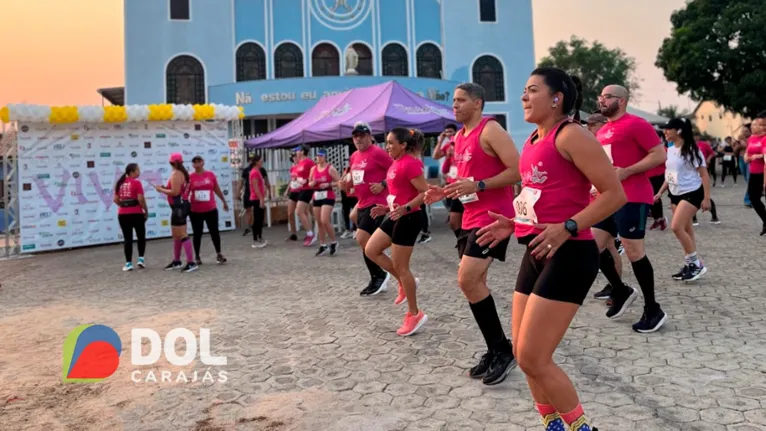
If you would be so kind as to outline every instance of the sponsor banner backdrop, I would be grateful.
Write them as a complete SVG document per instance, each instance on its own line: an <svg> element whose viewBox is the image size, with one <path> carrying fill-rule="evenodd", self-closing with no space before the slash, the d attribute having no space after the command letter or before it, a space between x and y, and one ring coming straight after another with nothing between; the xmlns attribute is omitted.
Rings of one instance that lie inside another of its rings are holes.
<svg viewBox="0 0 766 431"><path fill-rule="evenodd" d="M166 185L172 168L168 164L169 153L177 152L183 153L186 168L192 173L191 159L197 154L205 158L205 169L214 172L230 208L229 213L223 212L223 203L216 198L219 210L219 229L230 230L234 228L232 177L228 139L228 124L224 122L174 122L107 124L20 124L18 137L19 153L19 187L22 253L28 253L119 242L123 240L117 217L117 206L113 201L115 183L124 172L127 164L138 163L141 171L139 179L143 182L149 214L146 224L147 238L170 237L170 209L166 196L155 191L152 184Z"/></svg>

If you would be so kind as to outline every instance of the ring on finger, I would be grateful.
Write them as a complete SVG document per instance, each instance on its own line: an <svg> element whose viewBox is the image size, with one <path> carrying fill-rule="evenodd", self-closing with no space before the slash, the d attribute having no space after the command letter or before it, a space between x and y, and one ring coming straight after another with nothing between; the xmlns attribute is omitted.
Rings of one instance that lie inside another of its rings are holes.
<svg viewBox="0 0 766 431"><path fill-rule="evenodd" d="M552 245L551 244L547 244L547 246L546 246L548 249L552 249Z"/></svg>

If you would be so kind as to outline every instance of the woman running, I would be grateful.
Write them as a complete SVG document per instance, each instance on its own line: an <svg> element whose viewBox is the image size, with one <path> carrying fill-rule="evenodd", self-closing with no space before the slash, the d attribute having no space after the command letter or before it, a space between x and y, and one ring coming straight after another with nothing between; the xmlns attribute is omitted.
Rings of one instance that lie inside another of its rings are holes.
<svg viewBox="0 0 766 431"><path fill-rule="evenodd" d="M291 180L286 195L289 200L288 205L288 220L291 234L288 241L297 241L297 236L295 222L296 212L302 226L306 231L306 237L304 238L303 245L308 247L316 243L316 238L313 231L313 226L310 219L311 211L310 203L313 196L313 191L308 185L310 170L314 167L314 162L308 157L309 147L302 145L293 149L293 158L294 164L290 169Z"/></svg>
<svg viewBox="0 0 766 431"><path fill-rule="evenodd" d="M337 244L335 232L331 219L336 197L333 188L333 184L339 181L340 177L336 169L332 165L328 164L325 150L321 149L316 152L317 164L310 170L309 181L309 185L311 189L315 190L313 194L313 209L314 217L318 225L318 232L320 247L315 256L321 256L327 253L328 249L326 239L329 235L331 242L329 248L330 255L334 256L337 250Z"/></svg>
<svg viewBox="0 0 766 431"><path fill-rule="evenodd" d="M428 318L418 307L416 296L418 281L410 271L410 261L413 249L426 217L420 206L423 202L424 194L428 187L424 175L422 162L413 156L422 146L424 138L420 131L398 127L391 130L387 136L386 147L389 154L394 160L387 173L388 205L378 205L371 210L371 215L375 218L385 215L387 216L369 240L365 248L365 254L372 260L399 281L399 292L394 304L400 304L406 300L408 307L402 326L397 330L397 335L406 336L414 334L427 322ZM390 246L392 250L390 259L384 252Z"/></svg>
<svg viewBox="0 0 766 431"><path fill-rule="evenodd" d="M707 268L702 264L697 254L695 235L693 227L693 219L698 210L708 211L711 207L710 193L711 189L710 180L705 158L694 138L691 123L687 120L673 118L660 128L664 130L666 139L673 144L667 151L665 182L655 197L655 201L659 200L666 190L668 190L673 214L671 228L685 252L685 264L680 272L671 276L674 280L695 281L707 272Z"/></svg>
<svg viewBox="0 0 766 431"><path fill-rule="evenodd" d="M118 219L122 232L124 244L124 253L126 261L123 271L133 271L132 256L133 232L135 229L137 240L138 254L137 267L145 268L144 256L146 240L146 234L145 223L148 217L148 212L142 183L137 179L141 173L138 164L132 162L126 166L124 174L119 178L115 186L113 201L118 205Z"/></svg>
<svg viewBox="0 0 766 431"><path fill-rule="evenodd" d="M249 179L249 198L252 203L253 213L253 223L252 227L253 241L252 248L262 248L268 245L268 241L264 240L262 235L263 229L266 198L266 181L261 172L261 168L263 164L260 154L253 157L254 167L250 170Z"/></svg>
<svg viewBox="0 0 766 431"><path fill-rule="evenodd" d="M736 188L737 182L738 171L737 162L737 157L734 146L733 138L729 136L725 138L722 150L722 167L721 186L725 186L725 179L727 175L732 175L734 185Z"/></svg>
<svg viewBox="0 0 766 431"><path fill-rule="evenodd" d="M213 172L204 170L204 159L200 156L196 156L191 160L195 171L190 174L190 217L193 233L193 244L197 266L202 264L200 256L201 242L206 224L217 255L217 264L222 264L227 261L221 252L221 242L219 230L219 215L215 199L216 195L223 203L224 212L228 212L229 208L222 191L217 181L217 176Z"/></svg>
<svg viewBox="0 0 766 431"><path fill-rule="evenodd" d="M755 210L762 222L761 236L766 235L766 207L761 199L764 193L764 151L766 140L766 111L757 114L757 118L751 123L751 135L747 140L747 147L744 159L749 165L748 194L752 207Z"/></svg>
<svg viewBox="0 0 766 431"><path fill-rule="evenodd" d="M341 236L341 238L346 239L354 237L356 230L356 221L352 219L351 214L358 202L353 186L350 165L344 170L343 177L344 184L347 184L346 188L341 189L343 218L344 218L345 230ZM349 161L347 159L345 164L349 165Z"/></svg>
<svg viewBox="0 0 766 431"><path fill-rule="evenodd" d="M527 245L519 270L513 299L512 322L513 345L519 365L526 375L532 395L547 430L592 431L573 384L563 370L554 363L552 356L596 278L599 266L599 252L590 227L616 211L628 200L608 157L595 137L583 128L570 125L575 121L568 116L574 110L576 117L582 100L571 77L563 70L552 68L538 68L529 78L522 97L525 121L538 125L521 152L520 167L523 191L514 201L516 216L514 221L497 214L492 214L496 222L480 230L480 243L492 246L509 237L514 231L520 243ZM600 191L599 196L590 203L591 183Z"/></svg>
<svg viewBox="0 0 766 431"><path fill-rule="evenodd" d="M198 267L193 258L192 245L189 241L187 230L187 218L190 212L189 191L189 174L183 165L183 157L181 153L171 153L169 162L173 169L166 187L155 185L155 189L159 192L166 195L171 208L171 228L174 245L173 261L164 270L173 270L180 269L184 272L196 271ZM187 264L183 265L180 258L182 247L185 252Z"/></svg>

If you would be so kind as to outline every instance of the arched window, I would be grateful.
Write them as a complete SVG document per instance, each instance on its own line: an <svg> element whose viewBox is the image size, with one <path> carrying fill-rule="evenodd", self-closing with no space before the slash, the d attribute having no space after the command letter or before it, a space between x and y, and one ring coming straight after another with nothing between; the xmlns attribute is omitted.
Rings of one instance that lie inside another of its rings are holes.
<svg viewBox="0 0 766 431"><path fill-rule="evenodd" d="M382 66L383 76L408 76L408 56L406 50L402 45L396 43L392 43L385 46L382 51Z"/></svg>
<svg viewBox="0 0 766 431"><path fill-rule="evenodd" d="M372 53L369 47L362 43L356 43L352 45L353 49L357 52L358 56L358 65L356 69L359 75L366 76L373 76L373 68Z"/></svg>
<svg viewBox="0 0 766 431"><path fill-rule="evenodd" d="M302 52L299 47L292 43L282 43L275 51L274 56L275 78L286 78L303 77L303 57Z"/></svg>
<svg viewBox="0 0 766 431"><path fill-rule="evenodd" d="M486 55L477 59L474 64L472 70L473 82L482 86L485 90L486 102L501 101L505 101L504 82L504 72L503 67L497 57Z"/></svg>
<svg viewBox="0 0 766 431"><path fill-rule="evenodd" d="M201 63L193 57L186 55L181 55L174 58L168 65L166 71L166 102L172 104L206 104L205 89L205 80L204 69Z"/></svg>
<svg viewBox="0 0 766 431"><path fill-rule="evenodd" d="M328 43L321 43L315 47L312 53L312 76L340 76L340 55L337 49L332 45Z"/></svg>
<svg viewBox="0 0 766 431"><path fill-rule="evenodd" d="M266 79L266 64L265 53L262 47L255 43L250 42L242 44L237 50L236 55L236 79L238 82L245 81L262 80Z"/></svg>
<svg viewBox="0 0 766 431"><path fill-rule="evenodd" d="M425 43L418 48L416 53L417 71L417 77L442 79L442 57L440 49L435 45L431 43Z"/></svg>

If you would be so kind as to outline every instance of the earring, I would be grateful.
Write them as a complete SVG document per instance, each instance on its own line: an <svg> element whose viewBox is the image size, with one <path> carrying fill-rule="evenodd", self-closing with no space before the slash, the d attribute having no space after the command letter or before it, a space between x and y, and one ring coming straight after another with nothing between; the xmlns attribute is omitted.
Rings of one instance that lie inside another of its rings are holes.
<svg viewBox="0 0 766 431"><path fill-rule="evenodd" d="M558 106L555 102L552 106L553 109L557 108L557 106Z"/></svg>

